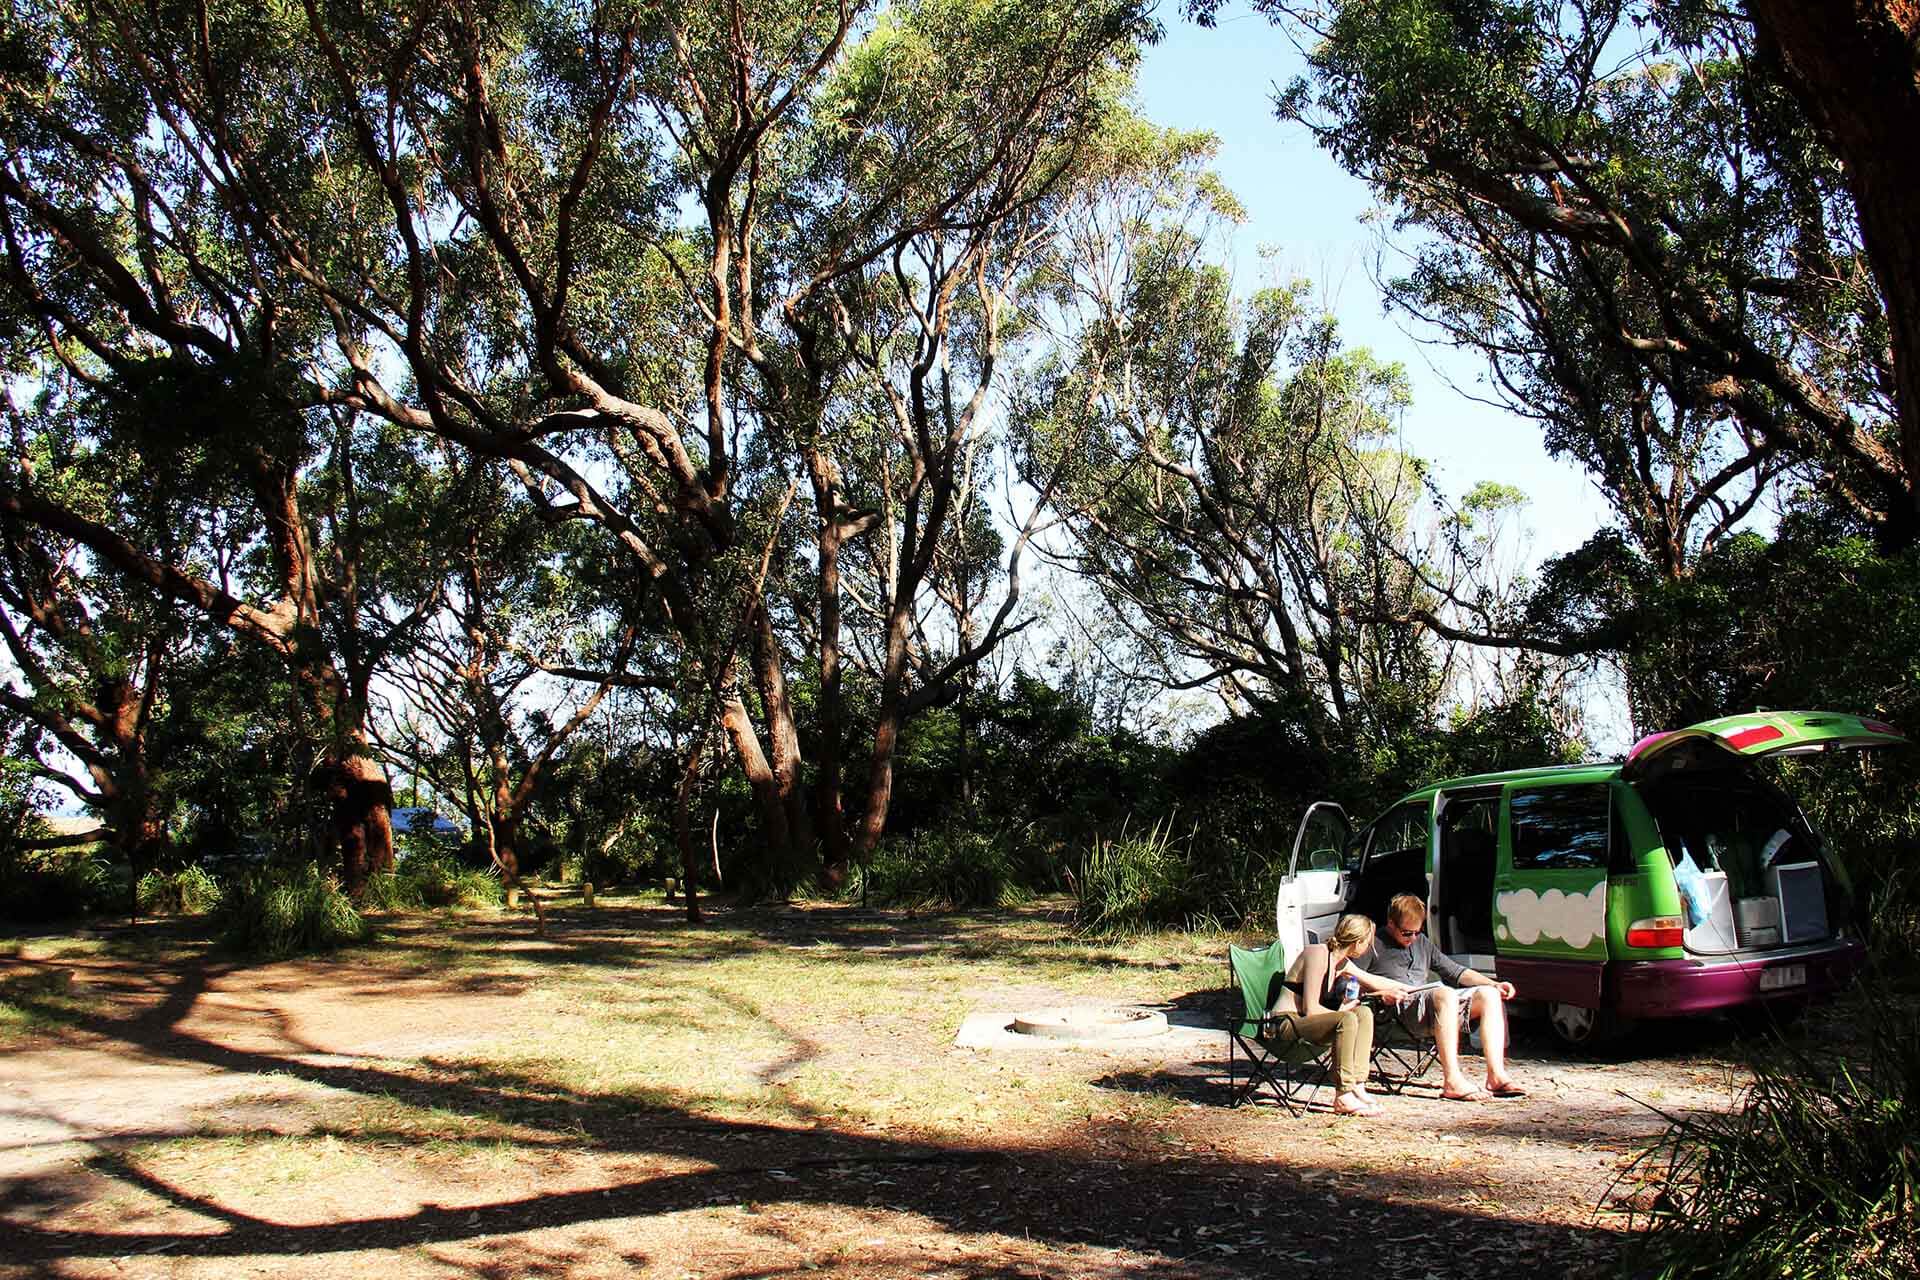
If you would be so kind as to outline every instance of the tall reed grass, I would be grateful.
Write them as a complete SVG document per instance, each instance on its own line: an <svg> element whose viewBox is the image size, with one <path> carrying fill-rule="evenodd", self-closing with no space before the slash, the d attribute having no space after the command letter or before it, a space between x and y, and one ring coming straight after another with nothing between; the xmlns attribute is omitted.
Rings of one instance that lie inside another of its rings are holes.
<svg viewBox="0 0 1920 1280"><path fill-rule="evenodd" d="M149 871L140 878L137 889L137 899L140 912L149 915L195 915L213 911L219 906L222 896L221 886L209 872L197 865L171 872Z"/></svg>
<svg viewBox="0 0 1920 1280"><path fill-rule="evenodd" d="M1124 824L1117 838L1096 840L1070 882L1077 901L1076 926L1083 934L1104 937L1132 936L1155 928L1190 925L1203 911L1206 900L1183 849L1175 845L1171 819L1164 819L1144 831L1129 831Z"/></svg>
<svg viewBox="0 0 1920 1280"><path fill-rule="evenodd" d="M1643 1185L1633 1217L1648 1229L1636 1251L1635 1274L1667 1280L1909 1280L1920 1273L1920 1157L1915 1146L1920 1094L1920 1010L1859 996L1845 1011L1864 1020L1866 1044L1848 1054L1805 1040L1764 1039L1750 1047L1752 1083L1729 1113L1672 1117L1668 1130L1622 1176Z"/></svg>
<svg viewBox="0 0 1920 1280"><path fill-rule="evenodd" d="M877 850L859 889L870 903L914 909L1013 906L1029 900L1032 895L1022 882L1017 861L1004 838L964 828L925 831L903 839L888 839Z"/></svg>
<svg viewBox="0 0 1920 1280"><path fill-rule="evenodd" d="M330 949L363 939L368 932L365 922L333 878L312 863L272 865L238 874L224 896L220 912L223 942L234 950L274 958Z"/></svg>

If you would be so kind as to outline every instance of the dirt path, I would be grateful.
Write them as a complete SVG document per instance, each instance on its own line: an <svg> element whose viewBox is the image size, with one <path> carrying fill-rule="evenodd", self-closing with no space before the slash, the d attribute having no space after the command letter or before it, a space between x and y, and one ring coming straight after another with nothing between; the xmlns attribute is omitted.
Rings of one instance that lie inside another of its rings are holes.
<svg viewBox="0 0 1920 1280"><path fill-rule="evenodd" d="M1220 1055L1140 1047L999 1052L955 1047L952 1026L893 1021L884 1009L775 1009L760 1020L780 1033L763 1045L716 1026L696 1076L744 1075L748 1102L766 1095L767 1122L660 1092L616 1069L527 1064L526 1029L622 992L637 1003L708 979L728 949L653 952L634 925L568 938L563 916L554 948L573 967L530 979L522 968L394 965L373 949L345 959L237 967L187 949L156 961L31 941L0 963L0 983L66 990L72 1004L59 1023L0 1044L0 1276L599 1276L739 1277L822 1272L843 1276L1260 1276L1335 1260L1412 1277L1478 1276L1531 1263L1554 1275L1601 1271L1617 1253L1619 1222L1593 1213L1633 1146L1662 1126L1651 1108L1723 1107L1730 1096L1725 1043L1698 1029L1653 1057L1606 1064L1575 1062L1524 1036L1516 1056L1531 1099L1465 1106L1413 1089L1376 1122L1226 1105ZM1087 985L1030 980L1005 967L955 994L960 1009L1020 1009L1088 999ZM1212 996L1177 990L1186 974L1119 969L1095 975L1100 992L1191 1012ZM855 962L874 947L809 925L806 939L758 938L823 966ZM589 986L598 947L645 967L646 985ZM519 920L467 924L486 955L525 945ZM960 966L979 942L933 928L920 956ZM844 1115L802 1101L809 1080L847 1088Z"/></svg>

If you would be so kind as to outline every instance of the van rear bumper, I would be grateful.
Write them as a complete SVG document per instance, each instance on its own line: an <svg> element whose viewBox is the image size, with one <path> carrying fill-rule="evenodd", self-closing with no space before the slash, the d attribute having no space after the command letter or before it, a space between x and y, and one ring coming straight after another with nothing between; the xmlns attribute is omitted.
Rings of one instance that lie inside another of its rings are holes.
<svg viewBox="0 0 1920 1280"><path fill-rule="evenodd" d="M1778 950L1732 958L1656 960L1614 963L1610 976L1619 1013L1628 1018L1668 1017L1726 1009L1761 1002L1825 995L1844 987L1859 972L1865 961L1865 946L1854 939L1813 946ZM1807 975L1804 985L1763 990L1762 974L1790 966L1803 966Z"/></svg>

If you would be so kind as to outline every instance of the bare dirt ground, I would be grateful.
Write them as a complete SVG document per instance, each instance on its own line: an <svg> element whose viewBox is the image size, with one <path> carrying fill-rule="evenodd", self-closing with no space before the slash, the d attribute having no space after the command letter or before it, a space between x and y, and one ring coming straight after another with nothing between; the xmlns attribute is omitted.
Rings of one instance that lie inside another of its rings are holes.
<svg viewBox="0 0 1920 1280"><path fill-rule="evenodd" d="M1326 1264L1417 1279L1537 1270L1544 1275L1605 1274L1617 1265L1625 1222L1604 1209L1619 1169L1671 1110L1729 1105L1738 1050L1713 1023L1669 1027L1617 1062L1579 1062L1523 1027L1514 1071L1533 1091L1529 1099L1462 1105L1416 1087L1375 1120L1226 1105L1224 1048L1160 1044L997 1051L956 1047L954 1033L965 1014L1105 1000L1149 1004L1191 1023L1217 1007L1219 960L1165 942L1158 952L1061 949L1048 920L910 919L820 907L690 926L666 908L553 911L545 939L518 916L388 922L385 942L330 959L244 965L153 925L88 940L26 938L0 964L0 994L32 1013L0 1031L0 1277L459 1276L1208 1276L1291 1274Z"/></svg>

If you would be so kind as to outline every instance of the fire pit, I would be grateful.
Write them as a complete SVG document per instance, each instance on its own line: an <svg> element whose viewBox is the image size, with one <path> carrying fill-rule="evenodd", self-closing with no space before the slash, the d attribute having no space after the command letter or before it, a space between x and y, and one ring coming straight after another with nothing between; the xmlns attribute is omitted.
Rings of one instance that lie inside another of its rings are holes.
<svg viewBox="0 0 1920 1280"><path fill-rule="evenodd" d="M1060 1040L1099 1040L1138 1039L1160 1035L1169 1028L1164 1013L1136 1008L1054 1008L1018 1014L1009 1028L1017 1034Z"/></svg>

